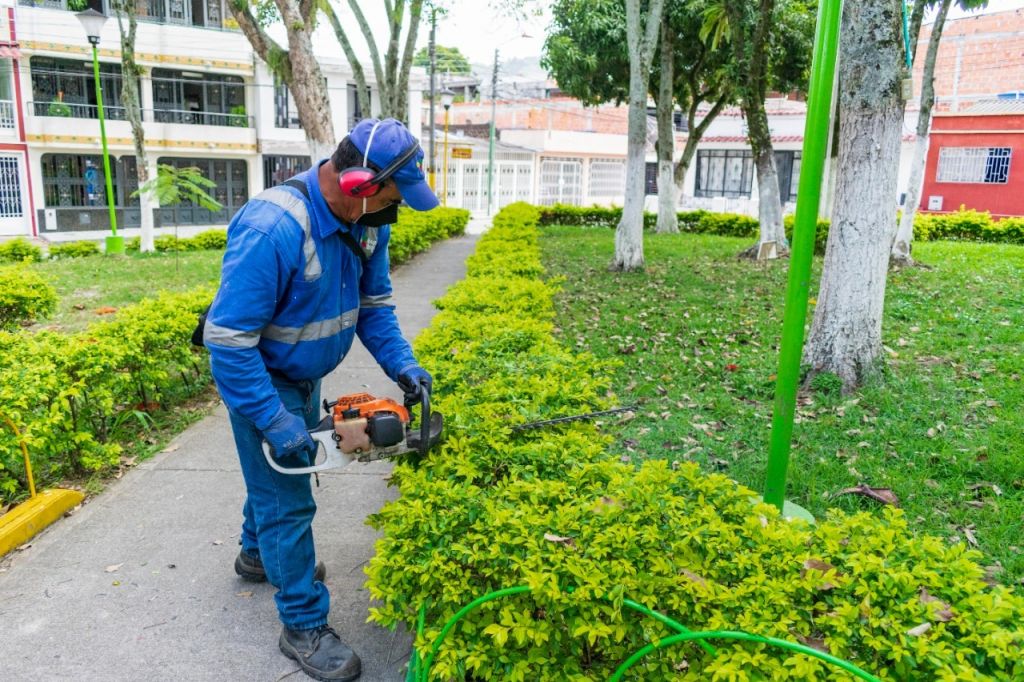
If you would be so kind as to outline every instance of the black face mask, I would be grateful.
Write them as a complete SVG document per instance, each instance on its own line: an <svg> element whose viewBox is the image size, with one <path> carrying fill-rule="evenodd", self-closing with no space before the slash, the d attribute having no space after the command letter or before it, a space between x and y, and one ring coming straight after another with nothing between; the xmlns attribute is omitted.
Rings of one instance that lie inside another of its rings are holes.
<svg viewBox="0 0 1024 682"><path fill-rule="evenodd" d="M393 203L393 204L373 212L364 212L355 222L360 225L368 227L379 227L397 223L399 203Z"/></svg>

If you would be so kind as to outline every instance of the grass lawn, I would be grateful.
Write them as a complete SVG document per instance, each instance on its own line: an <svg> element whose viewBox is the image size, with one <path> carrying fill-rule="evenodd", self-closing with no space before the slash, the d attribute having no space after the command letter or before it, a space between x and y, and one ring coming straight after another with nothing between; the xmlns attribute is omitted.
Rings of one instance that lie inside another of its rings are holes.
<svg viewBox="0 0 1024 682"><path fill-rule="evenodd" d="M119 308L164 291L186 291L205 284L213 286L218 282L223 252L218 250L173 253L131 254L121 257L93 256L44 262L32 266L56 288L59 300L56 313L35 327L77 332L109 312L109 308Z"/></svg>
<svg viewBox="0 0 1024 682"><path fill-rule="evenodd" d="M837 491L863 483L892 490L919 531L977 545L1005 583L1024 580L1024 247L959 243L916 244L915 257L933 268L903 270L890 276L883 333L887 356L884 374L852 396L842 396L822 383L800 397L787 496L820 517L829 508L878 511L879 503L859 495L834 495ZM622 447L636 457L694 460L760 492L767 459L775 375L788 261L762 265L736 259L746 240L698 235L648 235L645 240L646 274L609 273L614 233L603 229L544 227L543 250L549 275L566 277L556 303L556 323L568 345L623 361L616 378L616 391L622 404L641 403L642 409L618 431ZM816 258L813 293L822 261Z"/></svg>

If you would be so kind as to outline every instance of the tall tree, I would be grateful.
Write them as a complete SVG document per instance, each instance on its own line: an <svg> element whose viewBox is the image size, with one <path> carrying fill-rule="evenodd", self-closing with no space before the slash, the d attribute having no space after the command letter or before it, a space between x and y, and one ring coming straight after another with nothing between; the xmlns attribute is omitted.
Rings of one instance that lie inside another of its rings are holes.
<svg viewBox="0 0 1024 682"><path fill-rule="evenodd" d="M227 0L229 9L256 53L268 66L278 79L287 86L296 104L301 126L304 130L312 159L328 158L336 147L327 88L318 62L313 52L312 37L319 0L273 0L272 7L278 14L286 32L287 48L280 46L266 31L267 17L273 15L266 11L267 6L251 5L249 0Z"/></svg>
<svg viewBox="0 0 1024 682"><path fill-rule="evenodd" d="M938 8L929 38L922 75L920 102L914 150L900 224L892 247L891 260L894 265L908 265L912 263L911 248L913 237L913 223L920 200L929 141L930 126L935 99L934 76L938 51L948 12L954 0L938 0ZM911 17L917 21L910 45L916 45L925 8L935 4L934 0L917 0ZM966 11L987 6L988 0L958 0L957 5ZM917 57L914 48L912 56Z"/></svg>
<svg viewBox="0 0 1024 682"><path fill-rule="evenodd" d="M760 232L758 245L749 252L759 259L775 259L789 248L784 232L779 184L765 101L769 88L784 92L805 87L810 57L810 43L813 32L814 3L800 0L720 0L706 12L704 35L714 45L725 39L729 42L733 55L735 85L746 121L747 131L757 175Z"/></svg>
<svg viewBox="0 0 1024 682"><path fill-rule="evenodd" d="M470 74L472 69L468 60L461 52L458 47L448 47L436 45L436 67L438 72L465 75ZM414 54L413 66L429 67L430 61L428 47L423 47Z"/></svg>
<svg viewBox="0 0 1024 682"><path fill-rule="evenodd" d="M117 19L121 40L122 80L121 102L132 131L138 186L144 186L149 178L140 96L140 79L141 69L136 62L135 49L139 0L113 0L112 5ZM138 195L140 206L140 252L151 252L155 250L153 204L150 193L146 192Z"/></svg>
<svg viewBox="0 0 1024 682"><path fill-rule="evenodd" d="M643 209L646 141L647 137L647 98L651 67L664 7L664 0L625 0L629 74L627 151L625 196L622 215L616 231L614 256L612 266L615 270L630 271L642 269L644 265L643 246Z"/></svg>
<svg viewBox="0 0 1024 682"><path fill-rule="evenodd" d="M732 91L727 64L731 57L728 50L712 48L699 39L705 9L712 0L669 1L665 6L658 51L649 85L649 92L657 100L658 134L657 150L663 175L667 160L673 157L674 149L663 141L674 142L674 110L677 105L686 113L688 132L683 152L668 175L659 177L659 232L676 230L676 199L701 137L724 106L731 101ZM552 6L552 25L546 40L542 64L558 82L561 89L587 104L620 103L628 99L629 59L626 47L624 2L614 0L560 0ZM669 33L669 50L664 48L665 33Z"/></svg>
<svg viewBox="0 0 1024 682"><path fill-rule="evenodd" d="M896 229L891 212L895 204L904 108L902 81L904 75L901 0L861 0L844 4L840 47L839 148L835 204L816 309L804 358L813 373L830 372L840 377L847 392L863 382L877 366L881 353L882 320L890 246Z"/></svg>

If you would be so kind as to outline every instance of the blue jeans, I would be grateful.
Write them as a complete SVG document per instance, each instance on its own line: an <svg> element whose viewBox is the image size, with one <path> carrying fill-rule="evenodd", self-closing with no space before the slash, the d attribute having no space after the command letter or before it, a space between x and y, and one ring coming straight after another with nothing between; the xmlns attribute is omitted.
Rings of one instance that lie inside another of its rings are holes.
<svg viewBox="0 0 1024 682"><path fill-rule="evenodd" d="M316 509L309 475L289 475L278 473L269 466L263 454L261 434L252 422L229 411L230 420L247 490L241 538L242 550L261 559L269 582L278 588L275 598L282 624L291 629L310 629L326 624L329 610L329 592L322 582L314 581L315 553L311 525ZM286 408L291 412L304 418L308 427L312 428L319 420L320 381L291 381L272 375L272 382ZM277 460L284 466L304 466L312 463L296 456Z"/></svg>

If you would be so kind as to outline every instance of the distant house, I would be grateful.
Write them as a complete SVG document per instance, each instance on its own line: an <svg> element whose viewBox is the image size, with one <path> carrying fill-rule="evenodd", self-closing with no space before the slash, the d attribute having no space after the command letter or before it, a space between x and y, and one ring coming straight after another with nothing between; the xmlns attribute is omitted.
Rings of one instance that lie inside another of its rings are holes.
<svg viewBox="0 0 1024 682"><path fill-rule="evenodd" d="M1019 166L1024 155L1024 99L995 99L976 103L961 111L936 114L933 120L921 205L922 210L937 212L955 211L962 205L970 208L989 211L996 217L1024 215L1024 173Z"/></svg>

